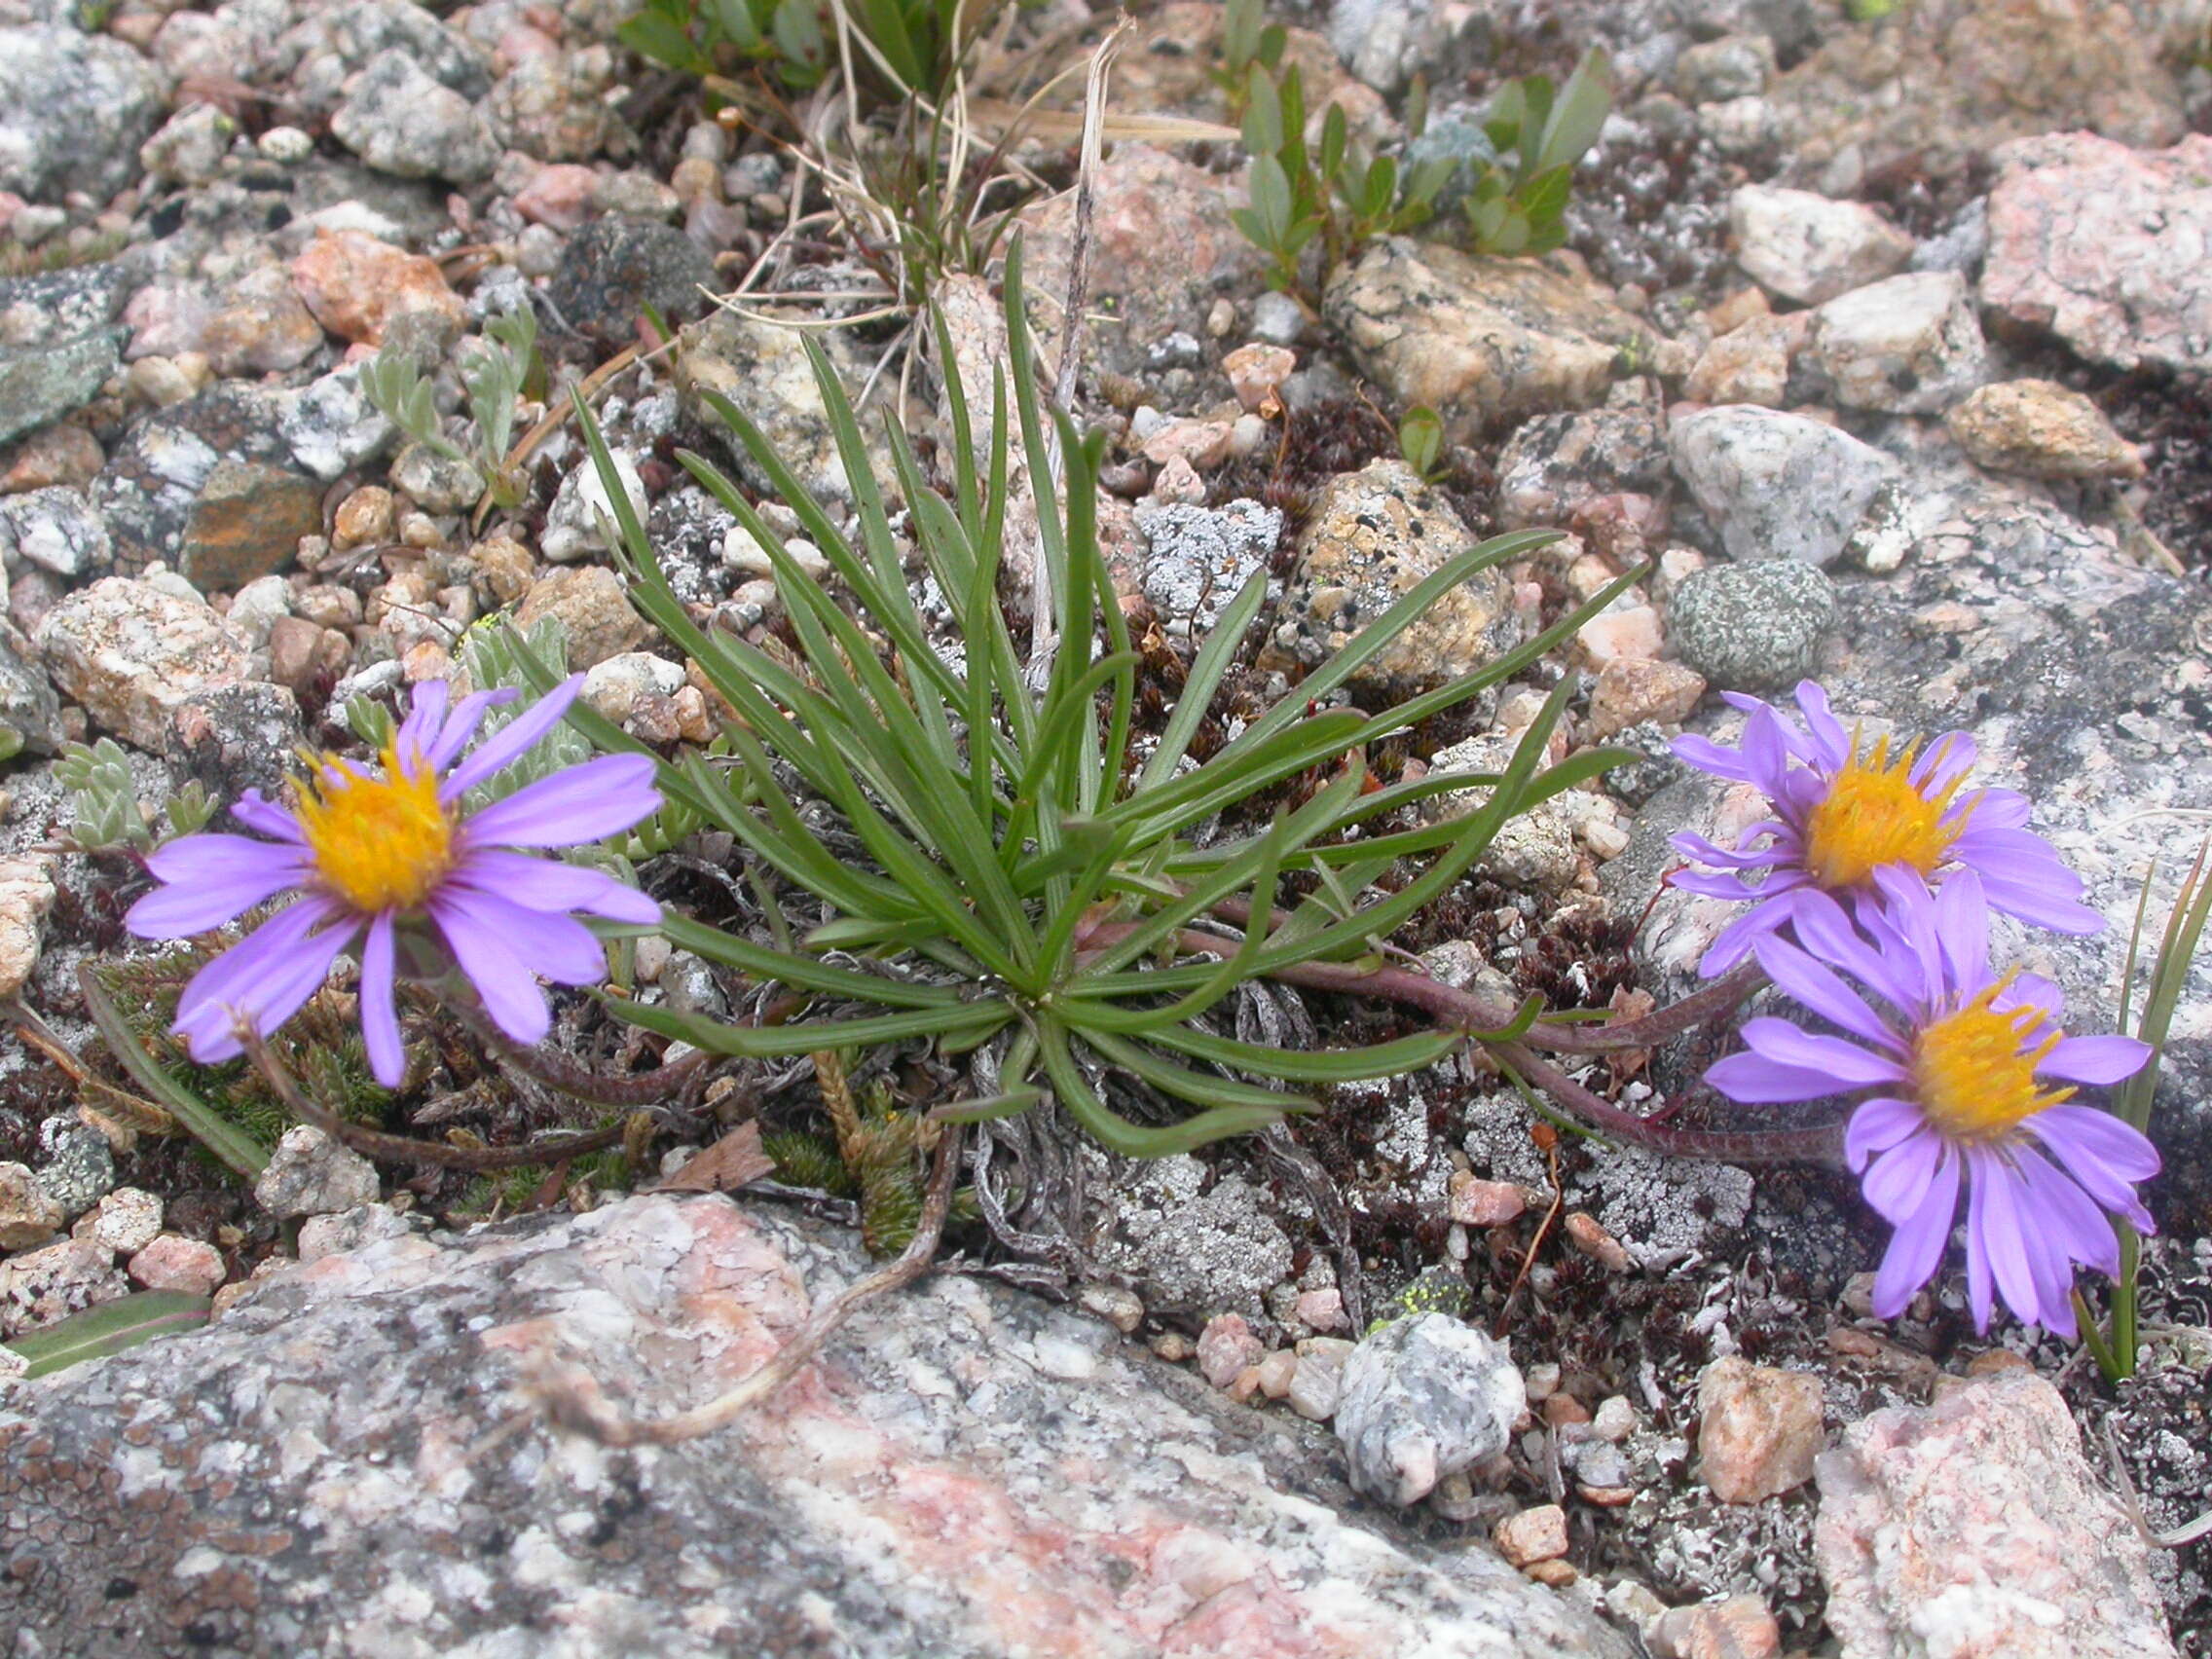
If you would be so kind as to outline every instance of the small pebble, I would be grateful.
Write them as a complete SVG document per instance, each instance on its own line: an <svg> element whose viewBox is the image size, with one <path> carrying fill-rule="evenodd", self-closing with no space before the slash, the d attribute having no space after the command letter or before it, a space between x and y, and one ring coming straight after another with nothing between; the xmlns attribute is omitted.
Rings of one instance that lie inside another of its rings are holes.
<svg viewBox="0 0 2212 1659"><path fill-rule="evenodd" d="M1569 1241L1576 1249L1598 1262L1611 1272L1624 1273L1633 1270L1634 1264L1624 1247L1590 1214L1578 1211L1567 1214L1563 1225Z"/></svg>
<svg viewBox="0 0 2212 1659"><path fill-rule="evenodd" d="M1564 1557L1569 1549L1565 1510L1556 1504L1545 1504L1511 1515L1497 1525L1493 1536L1499 1551L1510 1565L1520 1567Z"/></svg>
<svg viewBox="0 0 2212 1659"><path fill-rule="evenodd" d="M223 1281L227 1273L220 1252L208 1243L168 1232L157 1235L130 1258L128 1268L130 1277L149 1289L209 1296Z"/></svg>
<svg viewBox="0 0 2212 1659"><path fill-rule="evenodd" d="M1241 1314L1228 1313L1210 1319L1198 1338L1196 1350L1200 1371L1215 1388L1229 1388L1246 1367L1255 1366L1267 1350Z"/></svg>

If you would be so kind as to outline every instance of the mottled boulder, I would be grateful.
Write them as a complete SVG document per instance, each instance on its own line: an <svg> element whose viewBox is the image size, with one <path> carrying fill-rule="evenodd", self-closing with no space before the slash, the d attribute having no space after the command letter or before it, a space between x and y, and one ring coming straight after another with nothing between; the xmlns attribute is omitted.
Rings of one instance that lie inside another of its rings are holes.
<svg viewBox="0 0 2212 1659"><path fill-rule="evenodd" d="M85 708L100 725L147 751L159 754L169 746L173 713L192 695L244 679L250 656L243 638L214 609L144 581L111 576L67 596L42 622L36 641L56 685Z"/></svg>
<svg viewBox="0 0 2212 1659"><path fill-rule="evenodd" d="M2085 129L2131 146L2172 143L2185 130L2178 86L2160 58L2157 41L2119 0L1913 0L1864 23L1830 29L1821 47L1778 79L1767 94L1787 136L1789 178L1843 196L1866 174L1909 157L1931 171L1949 172L2006 140L2050 131Z"/></svg>
<svg viewBox="0 0 2212 1659"><path fill-rule="evenodd" d="M120 40L59 24L0 29L0 187L32 201L57 203L67 192L83 191L104 201L135 181L138 175L137 148L160 121L166 90L163 75L149 60Z"/></svg>
<svg viewBox="0 0 2212 1659"><path fill-rule="evenodd" d="M526 1419L508 1432L527 1355L586 1366L626 1408L655 1418L703 1400L757 1367L863 1263L847 1235L722 1198L644 1197L583 1216L539 1217L464 1235L388 1238L264 1281L209 1330L19 1385L0 1420L0 1506L22 1524L0 1534L0 1624L83 1659L161 1652L187 1631L195 1650L235 1655L338 1655L340 1633L371 1631L389 1654L543 1652L587 1656L832 1653L866 1659L1192 1656L1448 1654L1495 1659L1626 1659L1622 1639L1479 1548L1433 1549L1353 1500L1332 1469L1331 1437L1288 1413L1256 1418L1092 1321L992 1282L945 1275L870 1307L773 1402L707 1440L664 1450L609 1451Z"/></svg>
<svg viewBox="0 0 2212 1659"><path fill-rule="evenodd" d="M1344 334L1361 370L1405 403L1426 403L1439 411L1452 436L1465 442L1497 418L1589 407L1604 399L1622 348L1649 344L1643 324L1612 303L1609 292L1566 259L1543 261L1474 256L1445 245L1383 238L1329 285L1324 313Z"/></svg>
<svg viewBox="0 0 2212 1659"><path fill-rule="evenodd" d="M1094 311L1111 313L1111 320L1087 322L1085 354L1106 368L1126 374L1143 370L1147 348L1177 330L1202 337L1207 314L1216 298L1248 295L1259 283L1266 261L1230 221L1229 211L1244 200L1233 182L1151 146L1123 143L1102 166L1095 180L1089 233L1088 289ZM1042 362L1058 363L1061 324L1058 305L1036 303L1038 297L1064 295L1075 242L1076 193L1070 189L1024 213L1026 279Z"/></svg>
<svg viewBox="0 0 2212 1659"><path fill-rule="evenodd" d="M1330 481L1316 496L1286 587L1280 627L1271 647L1309 667L1318 663L1453 559L1473 547L1475 538L1441 494L1430 489L1402 461L1382 460ZM1502 571L1480 570L1443 594L1348 682L1353 690L1387 700L1402 699L1482 668L1521 643L1525 624Z"/></svg>
<svg viewBox="0 0 2212 1659"><path fill-rule="evenodd" d="M1829 1595L1825 1615L1848 1659L1923 1655L1947 1659L2154 1659L2173 1654L2151 1572L2152 1549L2083 1454L2079 1429L2058 1390L2024 1368L1944 1387L1930 1406L1881 1410L1845 1430L1840 1448L1816 1459L1822 1497L1814 1542Z"/></svg>
<svg viewBox="0 0 2212 1659"><path fill-rule="evenodd" d="M2144 366L2199 372L2212 367L2212 285L2204 280L2204 251L2212 237L2212 139L2194 134L2170 150L2146 154L2085 133L2056 133L2009 146L2000 155L2003 169L1989 199L1989 249L1980 287L1980 301L2008 324L2055 334L2083 356L2126 370Z"/></svg>

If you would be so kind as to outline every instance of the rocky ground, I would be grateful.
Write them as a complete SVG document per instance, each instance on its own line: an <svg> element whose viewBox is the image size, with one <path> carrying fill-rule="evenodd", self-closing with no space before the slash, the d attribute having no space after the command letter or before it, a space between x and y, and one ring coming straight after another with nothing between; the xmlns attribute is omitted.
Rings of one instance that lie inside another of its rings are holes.
<svg viewBox="0 0 2212 1659"><path fill-rule="evenodd" d="M623 1158L501 1180L357 1156L282 1121L238 1078L206 1079L276 1159L250 1190L143 1106L88 1023L79 970L123 962L151 1006L189 965L129 950L119 917L146 881L129 851L83 852L58 751L110 736L144 806L279 784L297 748L352 743L346 705L456 672L477 618L558 619L594 707L669 752L714 734L708 688L630 607L598 527L599 486L554 393L582 375L682 599L757 640L782 621L766 556L674 461L686 446L746 467L701 393L732 394L813 489L846 493L793 321L849 320L813 337L943 474L942 367L879 292L888 267L858 204L613 41L623 0L424 8L400 0L0 0L0 990L34 1018L0 1050L0 1340L142 1287L215 1294L212 1329L24 1383L0 1404L1 1620L18 1652L1105 1654L2212 1655L2212 1545L2149 1542L2194 1520L2212 1484L2212 965L2189 982L2157 1104L2142 1374L2114 1389L2081 1352L2008 1323L1977 1339L1953 1274L1886 1323L1866 1304L1885 1232L1840 1175L1671 1161L1533 1128L1520 1097L1469 1060L1338 1097L1274 1133L1141 1165L1083 1148L1059 1122L1012 1124L988 1144L1030 1175L1022 1226L955 1228L959 1271L873 1308L776 1404L695 1449L614 1451L547 1427L531 1401L586 1374L628 1412L666 1415L752 1369L861 1266L849 1203L772 1193L681 1198L642 1191L754 1106L772 1127L820 1126L811 1066L728 1070ZM1147 645L1155 718L1230 593L1262 567L1277 578L1238 684L1271 697L1417 574L1494 530L1556 526L1567 537L1444 605L1375 676L1384 693L1479 667L1625 571L1653 571L1538 672L1392 763L1481 764L1505 753L1564 671L1585 677L1562 742L1620 741L1648 757L1536 811L1400 940L1442 978L1504 980L1568 1008L1678 997L1728 907L1662 888L1674 831L1718 830L1732 805L1667 755L1670 735L1736 728L1719 690L1776 694L1816 674L1845 715L1973 733L2114 924L2089 941L2009 932L2000 947L2063 983L2080 1025L2109 1027L2143 870L2165 898L2212 821L2212 79L2194 0L1343 1L1283 18L1312 95L1391 143L1418 77L1434 141L1503 78L1614 55L1615 112L1577 173L1566 250L1508 262L1412 238L1376 240L1304 300L1276 291L1231 222L1244 158L1222 140L1109 144L1080 223L1073 135L1012 144L993 204L1019 208L1033 294L1056 297L1088 247L1078 412L1111 432L1101 537ZM456 438L488 328L527 308L547 373L519 389L517 488L392 427L362 389L366 361L409 360ZM412 1087L348 1108L388 1129L511 1146L574 1113L424 1014ZM1115 110L1219 123L1219 7L1180 0L1139 13L1110 83ZM1007 98L1086 58L1109 19L1061 0L1018 16L989 56ZM725 921L755 914L710 836L642 866L656 897ZM1278 1043L1380 1031L1374 1009L1261 990L1236 1018ZM639 994L720 1014L756 994L682 952L639 950ZM972 393L986 404L993 265L936 283ZM1692 1088L1724 1032L1585 1079L1633 1108ZM575 997L555 1040L604 1070L653 1056ZM362 1075L343 981L307 1017L337 1086ZM1420 402L1443 417L1444 467L1426 482L1398 459L1396 417Z"/></svg>

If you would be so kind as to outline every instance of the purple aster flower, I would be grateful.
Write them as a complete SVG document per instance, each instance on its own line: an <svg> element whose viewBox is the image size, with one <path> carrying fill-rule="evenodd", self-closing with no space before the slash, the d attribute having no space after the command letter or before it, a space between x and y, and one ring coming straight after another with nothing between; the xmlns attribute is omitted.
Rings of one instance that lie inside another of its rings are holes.
<svg viewBox="0 0 2212 1659"><path fill-rule="evenodd" d="M1988 905L2032 924L2076 936L2102 931L2105 918L2079 901L2083 885L2046 841L2027 830L2027 798L2012 790L1964 788L1978 752L1969 733L1950 731L1923 750L1917 738L1895 749L1887 736L1868 746L1836 719L1821 685L1806 680L1795 688L1802 728L1760 699L1723 694L1749 717L1739 750L1725 748L1696 735L1678 736L1672 747L1680 759L1711 774L1754 785L1767 795L1775 816L1747 829L1732 851L1691 832L1673 836L1676 849L1715 870L1676 873L1672 885L1706 897L1761 902L1722 931L1699 966L1706 977L1725 972L1750 952L1754 941L1792 921L1807 896L1824 893L1845 899L1862 917L1874 905L1877 871L1912 872L1926 884L1938 884L1962 869L1978 873Z"/></svg>
<svg viewBox="0 0 2212 1659"><path fill-rule="evenodd" d="M1862 933L1834 901L1814 890L1792 916L1799 945L1768 933L1754 945L1760 965L1779 987L1846 1035L1817 1034L1776 1017L1751 1018L1742 1030L1749 1049L1714 1064L1706 1081L1741 1102L1793 1102L1868 1089L1848 1123L1845 1153L1868 1201L1896 1230L1876 1278L1873 1309L1893 1318L1936 1270L1950 1235L1961 1186L1966 1187L1969 1299L1977 1329L1987 1330L1994 1288L2020 1318L2073 1339L2073 1263L2117 1274L2119 1242L2107 1212L2122 1215L2142 1233L2155 1229L2132 1185L2157 1172L2160 1158L2147 1137L2110 1113L2070 1102L2075 1089L2044 1083L2110 1085L2134 1074L2150 1056L2148 1045L2122 1036L2065 1036L2057 1025L2064 1007L2057 986L2032 974L1992 975L1987 958L1988 911L1981 878L1959 871L1934 893L1906 871L1883 870L1876 878L1887 906L1871 933ZM1869 1003L1833 970L1841 969L1881 1000Z"/></svg>
<svg viewBox="0 0 2212 1659"><path fill-rule="evenodd" d="M125 925L144 939L181 939L214 928L285 892L299 895L238 944L205 965L183 989L173 1028L204 1064L239 1056L238 1018L264 1034L286 1021L322 983L337 956L360 940L360 1012L371 1071L386 1088L401 1084L405 1062L393 1000L398 956L434 974L450 960L472 984L492 1021L518 1044L541 1041L550 1022L538 977L569 985L595 982L606 971L601 943L570 911L639 925L659 920L655 902L605 873L514 851L584 844L632 827L660 806L649 756L602 756L534 783L469 815L461 797L521 756L561 719L583 683L577 674L461 757L489 708L515 698L512 690L471 694L451 707L445 682L426 681L373 769L326 755L313 761L288 810L247 790L231 814L272 841L217 832L184 836L155 851L147 864L165 885L133 904Z"/></svg>

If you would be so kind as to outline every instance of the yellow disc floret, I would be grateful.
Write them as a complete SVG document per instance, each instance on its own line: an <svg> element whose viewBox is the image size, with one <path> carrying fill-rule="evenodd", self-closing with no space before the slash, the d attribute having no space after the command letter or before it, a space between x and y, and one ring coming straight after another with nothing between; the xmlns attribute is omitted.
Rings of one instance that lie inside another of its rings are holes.
<svg viewBox="0 0 2212 1659"><path fill-rule="evenodd" d="M1837 889L1861 885L1879 866L1903 864L1925 876L1934 872L1964 827L1964 815L1947 826L1942 821L1965 778L1963 772L1937 793L1928 795L1910 780L1918 740L1906 745L1893 759L1887 736L1863 754L1855 731L1851 760L1833 774L1826 794L1809 814L1804 832L1805 866L1823 888Z"/></svg>
<svg viewBox="0 0 2212 1659"><path fill-rule="evenodd" d="M393 742L382 754L382 776L363 772L328 755L314 758L299 786L296 811L316 871L324 887L364 913L420 906L454 862L454 824L438 797L438 779L433 768L403 763Z"/></svg>
<svg viewBox="0 0 2212 1659"><path fill-rule="evenodd" d="M2026 1004L2001 1013L1990 1005L2010 980L2007 979L1987 987L1955 1012L1923 1027L1913 1043L1912 1071L1920 1106L1936 1128L1952 1140L1980 1141L2001 1138L2019 1123L2073 1096L2073 1088L2043 1088L2033 1073L2062 1039L2055 1028L2032 1049L2023 1046L2042 1018L2040 1011Z"/></svg>

